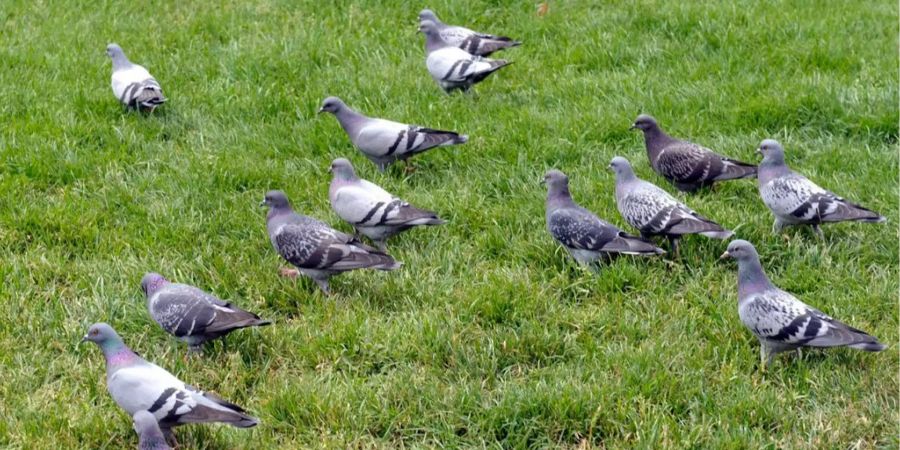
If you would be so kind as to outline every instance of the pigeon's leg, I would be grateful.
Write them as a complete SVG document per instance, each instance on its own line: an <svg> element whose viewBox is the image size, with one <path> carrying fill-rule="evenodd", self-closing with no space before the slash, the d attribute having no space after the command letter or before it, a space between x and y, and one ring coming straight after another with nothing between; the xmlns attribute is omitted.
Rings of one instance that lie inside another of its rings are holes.
<svg viewBox="0 0 900 450"><path fill-rule="evenodd" d="M280 269L279 270L279 275L285 277L292 278L296 278L301 274L298 270L290 268L282 268Z"/></svg>
<svg viewBox="0 0 900 450"><path fill-rule="evenodd" d="M162 428L161 430L165 439L167 444L171 447L174 448L178 447L178 443L177 439L174 434L173 430L170 428Z"/></svg>
<svg viewBox="0 0 900 450"><path fill-rule="evenodd" d="M319 287L323 292L326 296L331 294L329 284L329 282L327 278L323 279L315 278L314 280Z"/></svg>
<svg viewBox="0 0 900 450"><path fill-rule="evenodd" d="M824 240L824 235L819 225L817 224L812 224L812 228L818 239L823 240Z"/></svg>
<svg viewBox="0 0 900 450"><path fill-rule="evenodd" d="M361 240L361 234L358 228L354 226L354 239L359 240Z"/></svg>
<svg viewBox="0 0 900 450"><path fill-rule="evenodd" d="M770 361L771 361L771 357L767 350L767 346L762 342L760 342L760 367L763 373L765 372Z"/></svg>
<svg viewBox="0 0 900 450"><path fill-rule="evenodd" d="M377 162L377 167L378 171L384 173L387 168L388 164L387 163L379 162L378 164Z"/></svg>
<svg viewBox="0 0 900 450"><path fill-rule="evenodd" d="M381 239L377 240L373 240L374 243L377 249L383 253L387 253L386 243L386 239Z"/></svg>
<svg viewBox="0 0 900 450"><path fill-rule="evenodd" d="M417 169L413 164L409 162L409 159L404 159L404 171L406 174L410 174L414 173Z"/></svg>
<svg viewBox="0 0 900 450"><path fill-rule="evenodd" d="M773 234L779 234L783 229L785 225L783 221L776 217L775 221L773 223L772 230Z"/></svg>
<svg viewBox="0 0 900 450"><path fill-rule="evenodd" d="M680 237L676 236L667 236L672 250L674 259L680 259L680 249L679 245Z"/></svg>
<svg viewBox="0 0 900 450"><path fill-rule="evenodd" d="M195 344L189 345L188 350L188 356L197 355L202 355L203 352L202 343L197 343L199 344Z"/></svg>

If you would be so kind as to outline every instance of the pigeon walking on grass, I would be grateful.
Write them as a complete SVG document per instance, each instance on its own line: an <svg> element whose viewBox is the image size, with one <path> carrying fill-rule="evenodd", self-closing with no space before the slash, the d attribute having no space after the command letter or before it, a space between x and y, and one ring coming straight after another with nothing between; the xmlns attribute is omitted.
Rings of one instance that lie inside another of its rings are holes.
<svg viewBox="0 0 900 450"><path fill-rule="evenodd" d="M550 170L545 175L543 181L548 187L546 206L546 226L551 235L566 248L575 260L582 265L590 265L595 262L603 260L617 254L640 255L656 255L666 253L652 243L636 236L632 236L599 218L591 212L575 203L570 194L568 186L568 177L559 170Z"/></svg>
<svg viewBox="0 0 900 450"><path fill-rule="evenodd" d="M512 39L504 36L499 36L481 33L459 26L448 25L440 21L434 12L428 9L425 9L420 12L418 17L420 22L429 21L434 23L441 38L450 45L457 47L473 55L485 57L496 51L521 45L521 42Z"/></svg>
<svg viewBox="0 0 900 450"><path fill-rule="evenodd" d="M152 111L167 100L164 96L161 87L155 78L142 66L130 62L120 47L115 43L107 45L107 55L112 59L112 89L115 96L125 107L147 111Z"/></svg>
<svg viewBox="0 0 900 450"><path fill-rule="evenodd" d="M166 331L189 345L189 351L199 352L205 342L224 336L235 330L248 327L269 325L271 322L260 319L257 315L237 307L193 286L169 282L161 274L149 273L142 278L141 285L147 301L147 307L151 317Z"/></svg>
<svg viewBox="0 0 900 450"><path fill-rule="evenodd" d="M269 208L267 216L267 230L273 247L288 262L297 267L300 273L313 279L324 293L329 294L329 277L351 270L367 268L388 271L397 269L402 265L388 255L362 243L355 238L332 228L320 221L294 212L285 194L280 191L271 191L266 194L263 204Z"/></svg>
<svg viewBox="0 0 900 450"><path fill-rule="evenodd" d="M240 428L249 428L257 425L259 420L246 414L243 409L211 393L201 391L183 382L164 369L145 360L128 348L112 327L104 323L98 323L91 326L81 341L91 341L98 345L102 351L106 361L108 391L117 404L133 417L137 412L146 410L157 419L159 426L170 445L176 445L172 428L191 423L221 422Z"/></svg>
<svg viewBox="0 0 900 450"><path fill-rule="evenodd" d="M819 225L823 223L847 221L876 222L884 222L886 218L873 211L848 201L820 187L802 175L792 171L784 162L784 149L776 140L766 139L760 144L758 151L764 156L760 166L758 182L760 195L763 201L775 217L773 232L778 234L786 225L810 225L818 236L823 237Z"/></svg>
<svg viewBox="0 0 900 450"><path fill-rule="evenodd" d="M155 416L151 412L144 410L136 412L133 416L134 428L139 437L139 441L138 450L171 450L171 448L167 443Z"/></svg>
<svg viewBox="0 0 900 450"><path fill-rule="evenodd" d="M433 79L448 93L454 90L468 91L473 85L482 81L494 72L511 63L504 60L494 60L470 54L456 46L445 41L441 36L440 31L435 23L429 20L420 21L419 31L425 34L426 40L426 66Z"/></svg>
<svg viewBox="0 0 900 450"><path fill-rule="evenodd" d="M640 231L642 238L659 235L666 237L670 242L673 253L678 257L678 244L681 236L688 234L697 234L716 239L726 239L734 234L718 224L700 215L660 188L636 176L628 160L617 156L612 159L609 168L615 172L615 193L618 209L625 220Z"/></svg>
<svg viewBox="0 0 900 450"><path fill-rule="evenodd" d="M436 147L467 143L468 137L451 131L445 131L404 124L383 119L367 117L351 109L338 97L327 97L318 112L329 112L335 116L355 147L376 165L379 171L383 171L391 164L398 160L405 160L414 155Z"/></svg>
<svg viewBox="0 0 900 450"><path fill-rule="evenodd" d="M431 225L440 225L446 223L433 212L417 208L405 201L394 196L377 185L358 177L352 165L346 158L334 159L330 169L333 175L329 190L329 197L332 208L340 218L353 226L356 231L372 239L380 251L386 251L386 239L416 226Z"/></svg>
<svg viewBox="0 0 900 450"><path fill-rule="evenodd" d="M756 176L757 166L722 156L709 149L691 142L679 140L668 136L659 126L654 118L648 115L639 115L631 128L641 130L644 136L647 154L651 167L681 191L693 192L705 186L709 186L718 181L752 177Z"/></svg>
<svg viewBox="0 0 900 450"><path fill-rule="evenodd" d="M778 353L806 347L836 347L845 346L860 350L875 352L884 350L885 346L876 339L863 331L850 327L807 305L789 293L778 288L769 281L761 266L758 253L752 244L743 240L736 240L731 242L721 258L734 258L738 264L738 310L741 322L754 333L760 342L760 356L763 367L767 366Z"/></svg>

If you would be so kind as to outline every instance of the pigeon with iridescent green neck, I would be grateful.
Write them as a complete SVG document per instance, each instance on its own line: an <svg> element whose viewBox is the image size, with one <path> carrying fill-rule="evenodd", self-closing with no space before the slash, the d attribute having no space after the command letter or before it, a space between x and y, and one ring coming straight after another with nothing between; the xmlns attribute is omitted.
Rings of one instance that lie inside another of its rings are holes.
<svg viewBox="0 0 900 450"><path fill-rule="evenodd" d="M159 426L169 443L174 444L173 427L191 423L221 422L240 428L248 428L258 425L258 420L246 414L242 408L211 393L201 391L183 382L164 369L143 359L126 345L112 327L104 323L98 323L91 326L82 340L94 342L102 351L106 361L107 389L117 404L132 416L139 411L147 410L158 420Z"/></svg>

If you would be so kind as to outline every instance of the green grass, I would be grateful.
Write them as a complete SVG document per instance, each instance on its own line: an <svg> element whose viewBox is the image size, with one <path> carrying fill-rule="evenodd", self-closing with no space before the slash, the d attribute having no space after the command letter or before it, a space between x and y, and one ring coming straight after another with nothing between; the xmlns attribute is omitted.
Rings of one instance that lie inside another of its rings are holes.
<svg viewBox="0 0 900 450"><path fill-rule="evenodd" d="M95 346L75 344L92 322L109 321L135 350L184 379L245 406L263 422L254 430L199 425L178 430L185 448L428 447L769 448L896 448L898 444L898 114L897 5L890 2L788 2L553 1L548 15L537 17L534 2L462 1L429 3L444 20L522 39L524 46L499 54L516 62L465 95L446 96L424 70L422 37L415 33L419 2L226 1L213 6L196 2L52 2L8 0L0 11L4 44L0 50L0 275L0 445L15 448L128 448L137 444L129 420L105 392L104 361ZM811 304L871 333L891 347L880 355L841 350L781 356L766 375L756 371L759 344L737 319L734 263L716 262L726 243L697 237L685 239L680 263L622 257L597 274L577 269L544 229L544 190L537 182L548 167L569 173L575 200L621 227L606 165L614 154L630 157L640 177L663 183L648 167L641 138L627 128L640 110L655 115L666 129L743 160L757 161L754 149L763 138L774 137L785 145L790 165L822 185L889 216L888 224L843 224L825 227L825 242L798 228L776 237L753 181L735 181L685 199L690 205L757 244L772 281ZM283 263L270 247L258 203L267 189L285 189L298 210L344 228L327 202L328 164L339 155L351 158L362 176L451 220L447 226L412 231L392 241L390 250L405 267L393 273L357 272L334 279L332 297L323 297L311 282L276 276ZM277 322L270 328L237 333L198 359L184 361L185 349L148 319L138 282L147 270L207 289ZM371 115L468 133L470 143L421 155L411 176L397 167L382 175L354 149L334 119L314 112L327 94ZM171 102L150 117L123 112L111 94L105 45L113 41L157 76Z"/></svg>

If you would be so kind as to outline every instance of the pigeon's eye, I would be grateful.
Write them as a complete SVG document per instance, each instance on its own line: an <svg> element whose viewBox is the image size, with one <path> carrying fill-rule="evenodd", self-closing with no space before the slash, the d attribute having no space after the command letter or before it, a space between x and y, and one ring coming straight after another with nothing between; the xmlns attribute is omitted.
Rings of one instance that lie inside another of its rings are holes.
<svg viewBox="0 0 900 450"><path fill-rule="evenodd" d="M99 334L99 330L97 329L95 329L91 331L91 335L94 335L95 336Z"/></svg>

